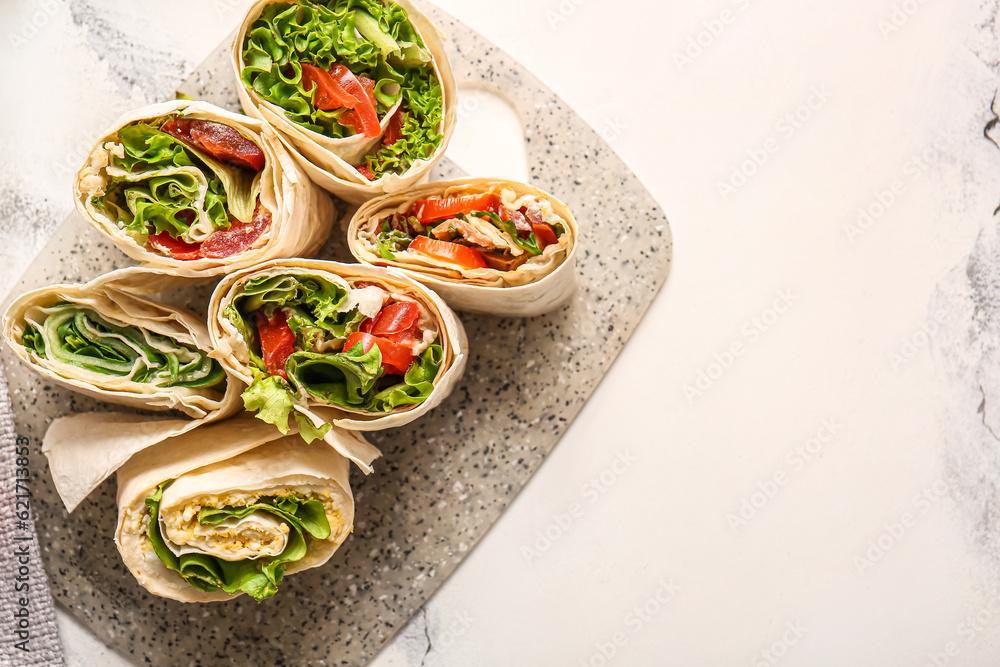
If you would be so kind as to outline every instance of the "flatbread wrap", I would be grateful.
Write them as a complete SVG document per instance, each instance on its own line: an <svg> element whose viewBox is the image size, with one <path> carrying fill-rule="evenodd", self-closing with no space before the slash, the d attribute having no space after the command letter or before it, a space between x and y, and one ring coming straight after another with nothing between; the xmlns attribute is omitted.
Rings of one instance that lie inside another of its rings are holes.
<svg viewBox="0 0 1000 667"><path fill-rule="evenodd" d="M139 453L118 471L118 520L115 541L124 562L139 583L152 594L184 602L224 601L245 593L260 602L274 595L285 576L326 563L353 529L354 505L349 479L349 462L324 442L307 443L296 436L284 436L257 420L245 416L205 427Z"/></svg>
<svg viewBox="0 0 1000 667"><path fill-rule="evenodd" d="M121 116L98 140L77 175L74 188L77 209L87 221L125 253L145 266L164 268L187 278L209 278L271 258L314 255L329 234L335 212L329 196L311 182L270 128L253 118L236 114L203 102L178 100L143 107Z"/></svg>
<svg viewBox="0 0 1000 667"><path fill-rule="evenodd" d="M70 510L136 451L209 422L220 420L241 411L240 383L227 374L220 362L210 357L211 341L204 320L184 311L130 292L129 284L143 285L151 278L147 270L136 267L115 271L85 284L54 285L31 290L14 300L3 315L3 338L21 362L47 380L96 399L153 411L175 411L172 417L160 419L113 413L79 414L72 423L56 420L42 444L49 457L56 488Z"/></svg>
<svg viewBox="0 0 1000 667"><path fill-rule="evenodd" d="M579 234L576 222L568 207L553 196L533 186L504 179L469 178L416 186L403 192L377 197L359 207L348 225L347 243L352 254L362 263L400 268L437 291L455 310L514 316L531 316L548 312L565 302L575 290L575 257Z"/></svg>
<svg viewBox="0 0 1000 667"><path fill-rule="evenodd" d="M376 195L405 188L427 174L444 153L456 122L457 94L454 77L443 46L443 34L408 0L259 0L251 6L233 42L231 56L242 108L273 127L316 184L355 204Z"/></svg>
<svg viewBox="0 0 1000 667"><path fill-rule="evenodd" d="M450 392L464 370L468 345L462 324L442 300L428 288L399 272L376 267L315 260L275 260L225 278L213 293L209 309L209 324L215 355L232 375L248 385L242 395L245 408L284 432L296 424L303 439L325 438L332 426L359 431L377 430L406 424L438 405ZM370 447L338 449L368 473L379 451Z"/></svg>

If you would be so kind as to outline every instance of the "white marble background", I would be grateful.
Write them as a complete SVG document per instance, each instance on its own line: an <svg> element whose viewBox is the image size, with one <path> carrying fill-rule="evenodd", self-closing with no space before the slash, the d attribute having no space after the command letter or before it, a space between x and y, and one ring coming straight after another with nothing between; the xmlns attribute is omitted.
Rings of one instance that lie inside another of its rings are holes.
<svg viewBox="0 0 1000 667"><path fill-rule="evenodd" d="M638 0L511 0L504 4L443 0L439 4L527 65L605 136L661 202L671 220L676 244L674 272L632 341L543 469L464 564L374 664L380 667L423 665L961 665L1000 665L1000 527L996 510L1000 460L988 432L1000 394L992 362L999 335L990 326L991 268L1000 263L993 214L1000 201L1000 151L981 134L1000 75L994 1L883 0L824 3L787 0ZM7 289L71 208L71 177L92 137L125 108L163 98L234 27L242 1L6 0L0 8L0 37L6 44L0 74L0 285ZM66 619L63 628L70 665L121 665ZM970 283L970 264L986 279Z"/></svg>

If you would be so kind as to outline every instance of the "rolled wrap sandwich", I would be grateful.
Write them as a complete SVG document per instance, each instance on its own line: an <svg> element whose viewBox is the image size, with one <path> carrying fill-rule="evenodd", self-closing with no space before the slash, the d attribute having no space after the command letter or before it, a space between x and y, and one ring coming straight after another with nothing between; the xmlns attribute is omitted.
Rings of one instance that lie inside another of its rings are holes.
<svg viewBox="0 0 1000 667"><path fill-rule="evenodd" d="M361 263L401 268L436 291L456 310L515 316L533 316L552 310L569 298L575 288L575 254L578 241L577 223L567 206L543 190L512 180L472 178L426 184L374 199L359 207L348 228L348 248Z"/></svg>
<svg viewBox="0 0 1000 667"><path fill-rule="evenodd" d="M3 315L3 338L22 363L48 380L94 398L136 408L184 413L179 417L160 420L113 413L95 413L77 416L68 429L52 426L42 447L66 450L51 466L57 489L70 510L135 451L208 422L222 419L240 411L239 383L228 376L219 362L209 357L211 343L204 321L186 312L132 293L129 284L141 285L154 278L141 267L115 271L86 284L55 285L32 290L18 297Z"/></svg>
<svg viewBox="0 0 1000 667"><path fill-rule="evenodd" d="M260 0L252 5L232 45L232 60L243 109L273 126L318 185L356 204L380 193L397 191L417 181L442 156L454 128L458 93L438 29L407 0L301 0L297 2Z"/></svg>
<svg viewBox="0 0 1000 667"><path fill-rule="evenodd" d="M208 314L215 355L231 373L249 385L242 395L246 409L286 433L293 418L305 440L327 436L333 426L360 431L377 430L406 424L437 405L451 390L465 369L467 342L463 328L453 312L429 289L399 272L374 267L313 260L276 260L225 278L213 294ZM373 447L344 449L339 442L330 442L368 473L379 452Z"/></svg>
<svg viewBox="0 0 1000 667"><path fill-rule="evenodd" d="M139 583L151 593L184 602L202 602L226 600L245 593L260 601L275 594L284 576L326 563L353 528L354 504L349 483L349 462L325 443L308 444L296 436L284 436L256 420L244 417L205 427L139 453L118 471L118 527L114 538L124 562Z"/></svg>
<svg viewBox="0 0 1000 667"><path fill-rule="evenodd" d="M236 114L206 103L179 100L143 107L120 117L95 145L76 178L75 190L78 212L122 251L147 266L171 269L178 276L207 278L272 258L315 254L328 235L335 211L329 197L309 180L270 129L256 119Z"/></svg>

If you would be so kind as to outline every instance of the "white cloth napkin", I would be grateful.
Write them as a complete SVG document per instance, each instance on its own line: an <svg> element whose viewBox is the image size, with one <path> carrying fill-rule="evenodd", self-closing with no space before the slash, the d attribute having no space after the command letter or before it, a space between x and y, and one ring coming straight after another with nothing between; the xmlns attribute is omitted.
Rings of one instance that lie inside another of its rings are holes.
<svg viewBox="0 0 1000 667"><path fill-rule="evenodd" d="M0 666L65 665L47 577L40 557L41 547L34 527L31 492L34 485L34 473L43 462L37 443L17 439L5 375L0 365Z"/></svg>

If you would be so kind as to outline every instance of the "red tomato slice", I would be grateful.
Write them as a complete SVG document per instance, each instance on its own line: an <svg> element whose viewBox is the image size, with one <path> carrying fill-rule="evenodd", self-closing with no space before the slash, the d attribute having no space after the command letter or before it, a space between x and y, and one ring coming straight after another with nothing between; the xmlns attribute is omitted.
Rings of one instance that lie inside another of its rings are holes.
<svg viewBox="0 0 1000 667"><path fill-rule="evenodd" d="M376 176L373 171L364 165L360 165L355 168L362 176L368 180L375 180Z"/></svg>
<svg viewBox="0 0 1000 667"><path fill-rule="evenodd" d="M207 258L223 258L232 256L240 253L251 247L260 235L264 233L271 223L271 214L258 200L251 223L244 223L234 219L229 229L221 229L208 236L201 246L201 256Z"/></svg>
<svg viewBox="0 0 1000 667"><path fill-rule="evenodd" d="M216 160L233 163L257 171L263 170L265 160L264 154L256 144L242 136L237 130L222 123L180 118L167 120L160 129L191 146L207 153Z"/></svg>
<svg viewBox="0 0 1000 667"><path fill-rule="evenodd" d="M262 355L266 366L270 375L276 375L288 380L285 368L286 363L289 357L294 351L295 336L288 325L286 315L280 308L275 310L271 319L267 319L263 306L256 311L256 322L261 344Z"/></svg>
<svg viewBox="0 0 1000 667"><path fill-rule="evenodd" d="M405 114L400 106L390 119L382 139L382 144L388 146L405 137L402 130L405 119Z"/></svg>
<svg viewBox="0 0 1000 667"><path fill-rule="evenodd" d="M402 333L409 330L416 324L420 314L420 306L414 302L400 301L384 306L373 320L373 324L370 333L377 336Z"/></svg>
<svg viewBox="0 0 1000 667"><path fill-rule="evenodd" d="M480 253L472 248L423 236L417 236L409 246L408 250L453 263L464 269L486 268L487 264Z"/></svg>
<svg viewBox="0 0 1000 667"><path fill-rule="evenodd" d="M378 345L382 358L382 368L389 374L405 374L414 358L411 348L386 339L377 337L363 332L357 332L350 335L345 342L344 351L350 350L360 341L363 349L366 353L371 350L372 345Z"/></svg>
<svg viewBox="0 0 1000 667"><path fill-rule="evenodd" d="M198 259L200 255L201 244L190 244L180 239L173 238L166 232L162 232L156 235L152 235L148 237L148 244L151 249L166 255L174 259L187 261Z"/></svg>
<svg viewBox="0 0 1000 667"><path fill-rule="evenodd" d="M374 93L376 82L373 80L363 76L357 76L358 80L368 97L373 107L377 107L377 102Z"/></svg>
<svg viewBox="0 0 1000 667"><path fill-rule="evenodd" d="M338 122L342 125L353 127L356 133L360 133L361 132L360 128L362 123L357 112L353 110L347 110L339 117Z"/></svg>
<svg viewBox="0 0 1000 667"><path fill-rule="evenodd" d="M336 82L331 74L325 70L306 63L301 63L303 89L308 92L315 84L317 88L314 98L314 104L318 109L331 110L342 108L353 108L356 103L355 98L346 91Z"/></svg>
<svg viewBox="0 0 1000 667"><path fill-rule="evenodd" d="M551 225L544 223L540 224L533 224L532 227L536 240L540 248L544 248L549 245L557 244L558 240L554 231Z"/></svg>
<svg viewBox="0 0 1000 667"><path fill-rule="evenodd" d="M379 136L381 132L373 96L368 93L362 85L357 76L346 67L336 63L331 67L330 74L334 82L345 93L354 99L354 103L342 106L353 109L355 113L342 115L340 121L345 124L347 116L355 130L370 138Z"/></svg>
<svg viewBox="0 0 1000 667"><path fill-rule="evenodd" d="M449 198L425 200L418 200L414 205L414 214L422 224L431 221L454 217L460 214L476 211L496 211L500 205L499 198L492 194L483 194L479 195L468 195Z"/></svg>
<svg viewBox="0 0 1000 667"><path fill-rule="evenodd" d="M419 341L417 325L420 315L420 307L414 302L405 302L401 301L390 304L382 309L374 318L370 318L364 321L359 329L363 332L371 334L399 344L411 347Z"/></svg>

